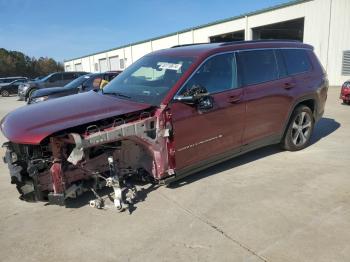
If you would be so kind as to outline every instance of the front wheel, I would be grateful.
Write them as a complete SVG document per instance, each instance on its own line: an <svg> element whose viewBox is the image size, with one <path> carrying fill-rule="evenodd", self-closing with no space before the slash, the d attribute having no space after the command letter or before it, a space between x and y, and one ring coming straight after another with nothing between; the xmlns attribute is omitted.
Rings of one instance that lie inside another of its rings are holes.
<svg viewBox="0 0 350 262"><path fill-rule="evenodd" d="M305 106L299 106L294 111L282 142L282 147L289 151L297 151L305 148L310 142L310 141L314 126L313 114L309 107Z"/></svg>
<svg viewBox="0 0 350 262"><path fill-rule="evenodd" d="M29 102L33 94L36 90L37 89L31 89L28 94L28 98L27 98L28 100Z"/></svg>

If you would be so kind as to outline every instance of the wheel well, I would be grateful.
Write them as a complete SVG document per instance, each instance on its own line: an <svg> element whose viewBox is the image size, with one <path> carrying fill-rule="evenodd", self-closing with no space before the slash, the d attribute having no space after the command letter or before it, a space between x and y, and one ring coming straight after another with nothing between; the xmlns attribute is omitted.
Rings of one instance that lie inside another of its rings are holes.
<svg viewBox="0 0 350 262"><path fill-rule="evenodd" d="M25 95L26 98L29 98L30 93L36 90L37 90L37 89L33 87L33 88L28 89Z"/></svg>
<svg viewBox="0 0 350 262"><path fill-rule="evenodd" d="M294 108L296 108L301 105L304 105L310 108L313 113L315 113L315 100L311 99L307 99L309 100L305 100L296 105L296 107Z"/></svg>
<svg viewBox="0 0 350 262"><path fill-rule="evenodd" d="M284 137L287 131L288 126L291 120L293 113L298 106L302 105L306 106L310 108L313 114L313 115L315 119L315 100L313 99L307 99L305 100L304 100L295 105L292 112L291 112L287 123L285 127L284 128L283 136L281 137Z"/></svg>

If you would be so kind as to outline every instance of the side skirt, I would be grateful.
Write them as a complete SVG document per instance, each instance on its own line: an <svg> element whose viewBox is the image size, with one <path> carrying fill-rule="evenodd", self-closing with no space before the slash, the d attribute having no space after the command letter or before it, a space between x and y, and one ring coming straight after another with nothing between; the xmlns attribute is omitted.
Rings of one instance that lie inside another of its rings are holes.
<svg viewBox="0 0 350 262"><path fill-rule="evenodd" d="M252 151L256 149L261 148L266 146L280 143L281 139L282 139L282 135L273 135L255 142L241 146L242 147L231 150L219 155L214 156L209 159L202 161L199 163L176 171L175 175L166 177L159 182L162 184L167 185L171 183L193 174L208 168L215 165L244 154Z"/></svg>

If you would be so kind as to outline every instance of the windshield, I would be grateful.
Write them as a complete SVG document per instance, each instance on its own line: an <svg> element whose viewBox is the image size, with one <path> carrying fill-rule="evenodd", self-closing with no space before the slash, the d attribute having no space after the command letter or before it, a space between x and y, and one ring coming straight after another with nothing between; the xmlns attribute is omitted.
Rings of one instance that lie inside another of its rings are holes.
<svg viewBox="0 0 350 262"><path fill-rule="evenodd" d="M63 87L70 89L78 88L80 86L92 76L90 75L85 75L81 76L70 82Z"/></svg>
<svg viewBox="0 0 350 262"><path fill-rule="evenodd" d="M36 81L44 82L52 76L54 74L50 74L46 76Z"/></svg>
<svg viewBox="0 0 350 262"><path fill-rule="evenodd" d="M195 58L189 57L171 57L155 55L150 55L142 58L130 66L122 73L108 84L103 90L103 94L110 94L119 96L124 99L129 99L133 101L151 104L154 105L159 106L161 102L168 92L173 86L188 69Z"/></svg>

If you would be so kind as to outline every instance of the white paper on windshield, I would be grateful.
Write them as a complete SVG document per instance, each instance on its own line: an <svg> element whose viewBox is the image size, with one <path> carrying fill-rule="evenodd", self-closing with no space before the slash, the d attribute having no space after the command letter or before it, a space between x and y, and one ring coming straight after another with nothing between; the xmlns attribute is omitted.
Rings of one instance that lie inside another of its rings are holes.
<svg viewBox="0 0 350 262"><path fill-rule="evenodd" d="M158 64L156 65L158 65L160 69L173 70L177 71L181 68L182 64L178 64L165 62L158 62Z"/></svg>

